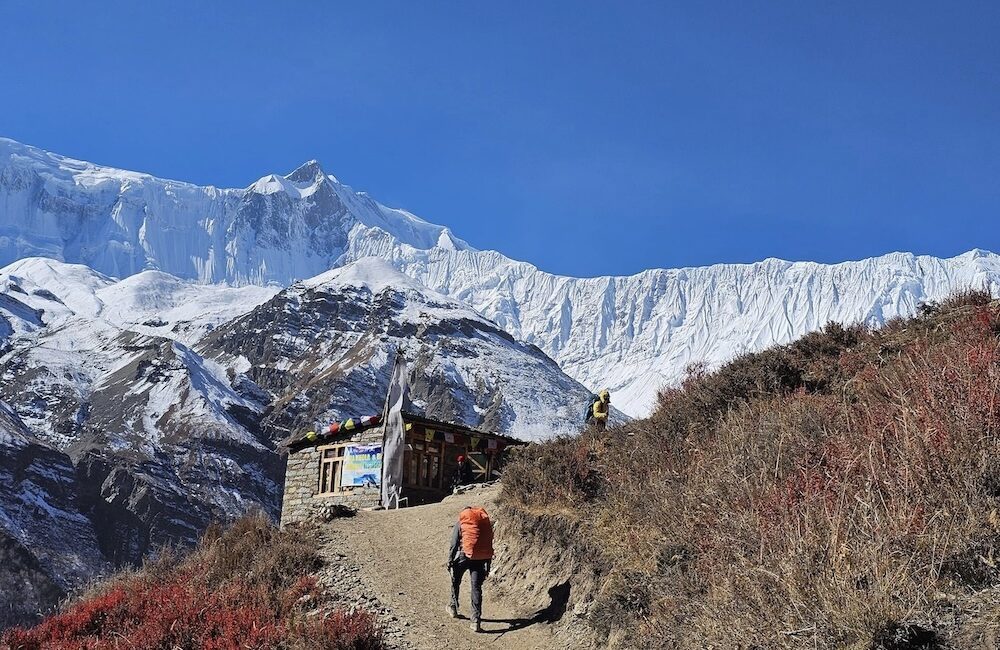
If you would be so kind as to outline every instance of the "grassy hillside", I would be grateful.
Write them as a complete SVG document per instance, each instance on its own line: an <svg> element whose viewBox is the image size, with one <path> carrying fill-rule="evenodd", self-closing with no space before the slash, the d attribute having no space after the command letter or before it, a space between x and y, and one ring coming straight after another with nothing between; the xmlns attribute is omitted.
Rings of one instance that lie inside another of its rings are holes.
<svg viewBox="0 0 1000 650"><path fill-rule="evenodd" d="M585 556L597 578L575 595L592 601L582 611L591 626L620 646L667 648L996 648L1000 634L1000 447L1000 306L983 293L969 292L875 331L831 325L794 343L739 358L714 373L695 367L682 387L662 392L654 416L602 434L590 433L531 447L509 466L504 477L504 503L513 530L528 537L541 525L570 531L576 558Z"/></svg>
<svg viewBox="0 0 1000 650"><path fill-rule="evenodd" d="M325 596L313 576L321 564L314 538L304 529L280 532L262 515L241 520L225 531L210 529L193 552L183 558L167 553L139 570L122 573L65 606L63 611L44 620L36 628L8 630L0 640L0 647L15 650L82 650L112 648L234 650L246 648L270 649L381 650L386 646L373 617L361 610L349 612L324 607Z"/></svg>

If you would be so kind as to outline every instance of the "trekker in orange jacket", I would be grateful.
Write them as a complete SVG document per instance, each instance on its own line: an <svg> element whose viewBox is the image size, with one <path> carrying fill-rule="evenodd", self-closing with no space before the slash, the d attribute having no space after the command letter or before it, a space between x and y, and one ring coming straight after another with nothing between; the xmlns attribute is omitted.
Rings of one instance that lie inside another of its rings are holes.
<svg viewBox="0 0 1000 650"><path fill-rule="evenodd" d="M457 618L459 606L458 601L462 580L466 571L470 573L472 615L471 630L481 633L482 607L482 586L490 572L493 555L493 531L492 524L486 511L480 507L467 506L462 510L454 527L448 555L447 566L452 575L451 600L446 610L450 617Z"/></svg>

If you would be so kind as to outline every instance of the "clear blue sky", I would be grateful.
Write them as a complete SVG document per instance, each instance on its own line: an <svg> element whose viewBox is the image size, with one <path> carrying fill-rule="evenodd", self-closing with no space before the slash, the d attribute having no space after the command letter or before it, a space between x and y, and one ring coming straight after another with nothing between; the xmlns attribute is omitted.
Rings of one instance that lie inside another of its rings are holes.
<svg viewBox="0 0 1000 650"><path fill-rule="evenodd" d="M648 268L758 260L770 256L831 262L902 250L951 256L974 247L1000 248L1000 3L938 2L399 2L61 2L0 0L0 134L74 157L204 184L244 187L268 172L286 172L315 157L329 172L387 204L407 208L430 221L447 225L476 247L497 249L551 271L576 275L625 274Z"/></svg>

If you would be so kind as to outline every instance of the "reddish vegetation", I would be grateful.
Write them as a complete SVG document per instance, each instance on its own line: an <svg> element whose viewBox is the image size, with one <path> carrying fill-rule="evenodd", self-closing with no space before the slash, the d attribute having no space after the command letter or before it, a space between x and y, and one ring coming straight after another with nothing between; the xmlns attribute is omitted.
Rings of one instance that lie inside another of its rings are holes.
<svg viewBox="0 0 1000 650"><path fill-rule="evenodd" d="M234 650L250 648L314 648L336 650L378 650L384 647L380 631L374 619L364 611L322 613L323 596L314 578L304 572L315 569L317 561L310 541L303 532L279 533L262 517L243 520L226 532L210 531L197 549L177 565L170 556L137 572L123 574L96 593L74 603L30 630L12 629L3 636L3 646L18 650L83 650L112 647L153 649L194 648L209 650Z"/></svg>
<svg viewBox="0 0 1000 650"><path fill-rule="evenodd" d="M655 415L604 435L592 433L535 447L509 466L503 482L509 511L563 520L585 531L582 543L599 552L594 564L605 573L589 619L601 631L631 647L935 647L935 642L964 647L995 647L1000 637L1000 379L1000 307L983 293L971 292L875 331L834 325L789 345L741 357L713 374L696 367L682 388L662 392Z"/></svg>

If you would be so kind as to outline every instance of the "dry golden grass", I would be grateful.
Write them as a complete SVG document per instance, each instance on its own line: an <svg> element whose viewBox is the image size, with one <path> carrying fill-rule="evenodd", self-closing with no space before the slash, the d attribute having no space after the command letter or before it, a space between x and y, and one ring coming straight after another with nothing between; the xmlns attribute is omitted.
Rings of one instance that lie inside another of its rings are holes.
<svg viewBox="0 0 1000 650"><path fill-rule="evenodd" d="M503 493L508 510L572 519L601 553L593 561L605 575L589 617L597 628L625 646L693 648L863 648L974 647L995 642L1000 584L1000 456L997 452L1000 397L1000 308L981 292L969 292L876 331L834 325L789 345L742 357L711 374L695 367L682 388L662 392L657 411L649 418L600 435L593 432L528 448L506 469Z"/></svg>

